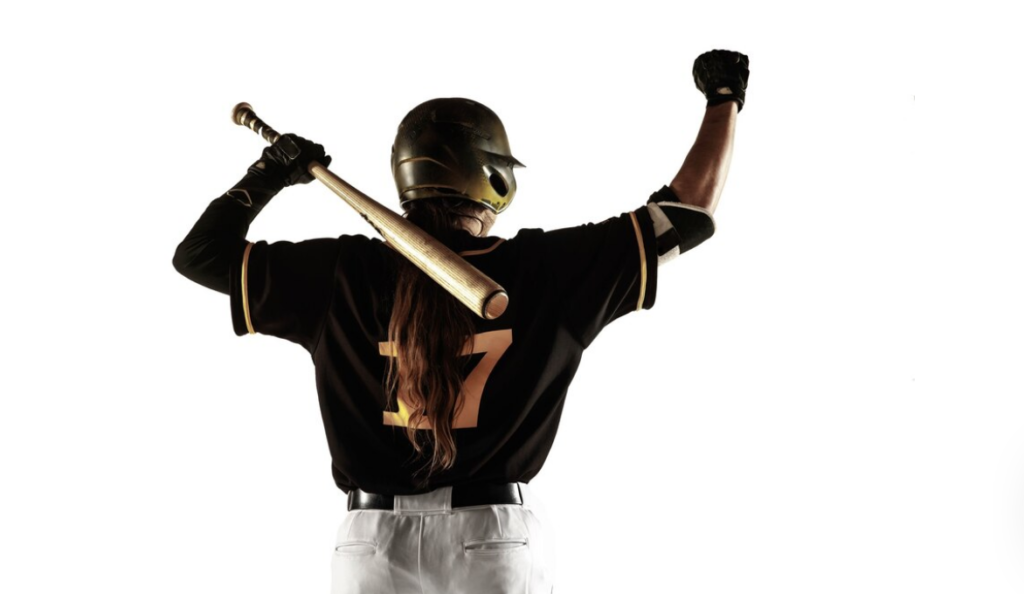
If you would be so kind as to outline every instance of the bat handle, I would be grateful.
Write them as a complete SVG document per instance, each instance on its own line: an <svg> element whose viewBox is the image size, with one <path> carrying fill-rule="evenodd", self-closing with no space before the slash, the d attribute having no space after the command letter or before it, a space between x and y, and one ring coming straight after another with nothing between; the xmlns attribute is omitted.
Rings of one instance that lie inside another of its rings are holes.
<svg viewBox="0 0 1024 594"><path fill-rule="evenodd" d="M281 135L260 119L255 113L252 108L248 103L243 102L236 105L232 110L232 122L238 125L247 127L261 136L269 143L274 144Z"/></svg>

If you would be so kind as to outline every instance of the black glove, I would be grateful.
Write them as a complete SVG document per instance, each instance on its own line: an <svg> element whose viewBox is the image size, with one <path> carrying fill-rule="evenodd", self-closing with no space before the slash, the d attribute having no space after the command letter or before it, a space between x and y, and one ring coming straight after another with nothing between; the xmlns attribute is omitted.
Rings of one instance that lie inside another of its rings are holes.
<svg viewBox="0 0 1024 594"><path fill-rule="evenodd" d="M325 154L324 146L312 142L294 134L284 134L272 145L264 149L261 159L252 165L249 169L249 173L261 176L283 188L297 184L305 184L311 182L314 178L308 171L308 167L311 162L315 161L326 167L331 163L331 157Z"/></svg>
<svg viewBox="0 0 1024 594"><path fill-rule="evenodd" d="M741 53L727 50L712 50L701 55L695 60L693 68L693 76L697 87L705 96L708 100L707 106L715 105L729 101L736 101L738 105L738 112L742 110L745 98L745 92L749 75L749 60L747 56Z"/></svg>

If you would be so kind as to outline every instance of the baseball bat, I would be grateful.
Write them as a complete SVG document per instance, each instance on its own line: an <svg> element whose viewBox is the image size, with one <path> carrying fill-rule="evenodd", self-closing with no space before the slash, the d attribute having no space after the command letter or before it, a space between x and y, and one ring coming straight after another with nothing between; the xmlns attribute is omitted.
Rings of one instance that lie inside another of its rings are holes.
<svg viewBox="0 0 1024 594"><path fill-rule="evenodd" d="M309 166L309 172L363 216L392 247L480 317L494 319L502 315L508 304L508 296L503 288L446 246L414 224L369 197L350 185L321 164L313 161ZM281 135L256 116L251 106L243 101L232 109L232 122L250 128L272 145Z"/></svg>

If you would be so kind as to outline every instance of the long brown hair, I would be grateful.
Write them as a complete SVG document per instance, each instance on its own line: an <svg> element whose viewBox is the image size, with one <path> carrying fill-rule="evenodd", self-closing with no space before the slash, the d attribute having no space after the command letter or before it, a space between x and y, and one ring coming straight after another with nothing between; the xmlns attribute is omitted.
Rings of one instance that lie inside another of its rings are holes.
<svg viewBox="0 0 1024 594"><path fill-rule="evenodd" d="M418 485L424 488L434 472L449 469L454 465L456 454L452 425L463 404L459 399L464 380L464 361L460 358L468 341L472 341L475 331L473 314L461 303L404 258L397 258L396 289L388 336L392 349L384 388L389 396L401 394L410 412L405 433L417 454L423 457L426 450L419 440L420 433L417 429L423 419L428 419L434 448L427 467L428 474ZM453 236L462 229L465 218L479 219L486 207L471 201L452 198L431 198L412 201L406 205L406 218L451 248Z"/></svg>

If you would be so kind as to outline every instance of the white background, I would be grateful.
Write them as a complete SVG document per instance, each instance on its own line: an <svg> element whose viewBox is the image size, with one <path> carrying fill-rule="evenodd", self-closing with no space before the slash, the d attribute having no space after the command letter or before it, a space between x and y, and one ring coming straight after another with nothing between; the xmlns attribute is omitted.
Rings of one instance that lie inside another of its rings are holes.
<svg viewBox="0 0 1024 594"><path fill-rule="evenodd" d="M747 105L739 117L735 152L713 239L662 270L656 307L611 324L587 353L569 394L557 440L542 472L530 484L543 501L557 552L557 592L1021 592L1024 588L1024 412L1021 264L1021 49L1014 20L977 1L961 12L900 4L634 2L573 8L529 3L226 3L36 3L4 8L1 20L3 212L0 223L5 338L0 407L0 592L328 592L335 528L345 514L344 496L333 484L309 357L299 346L266 336L234 336L226 296L195 285L173 271L172 252L208 203L233 185L262 151L264 141L228 121L232 105L247 100L272 126L324 143L338 175L385 203L394 196L388 157L397 124L410 108L431 97L475 98L501 115L518 159L519 194L493 230L506 238L522 227L556 228L604 219L635 208L675 174L695 136L705 105L689 74L694 57L714 47L744 51L752 62ZM248 238L274 241L373 232L335 196L315 183L281 193L253 223Z"/></svg>

